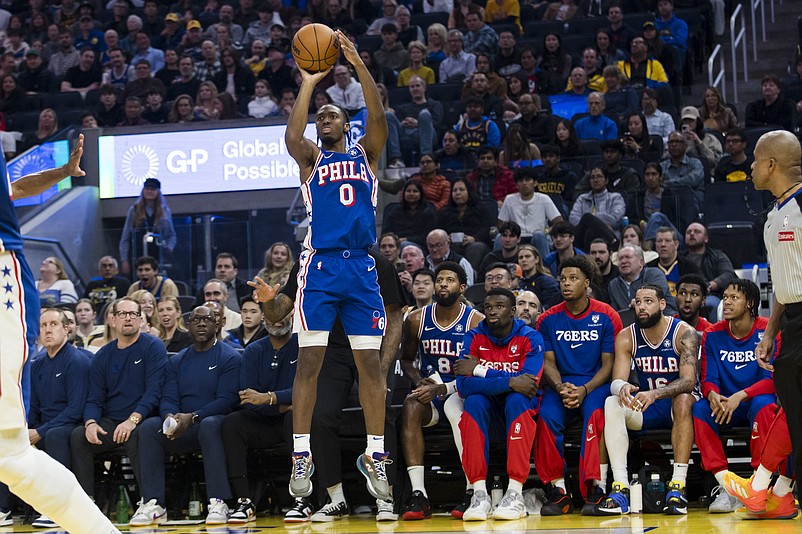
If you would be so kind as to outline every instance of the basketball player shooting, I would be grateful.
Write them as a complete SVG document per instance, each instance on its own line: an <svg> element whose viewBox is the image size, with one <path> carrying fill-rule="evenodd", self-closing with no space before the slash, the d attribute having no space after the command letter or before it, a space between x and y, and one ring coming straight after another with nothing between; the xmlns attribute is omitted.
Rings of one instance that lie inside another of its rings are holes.
<svg viewBox="0 0 802 534"><path fill-rule="evenodd" d="M345 139L350 127L347 112L335 105L323 105L314 117L321 146L304 137L310 100L315 86L331 69L312 74L300 69L303 79L298 96L289 117L285 138L289 152L300 167L301 188L310 223L300 258L295 314L300 350L293 390L293 462L289 490L294 497L306 497L312 493L311 475L314 469L310 444L311 419L316 399L317 381L332 326L338 313L350 342L359 375L359 396L365 418L367 434L367 450L357 459L357 466L366 479L369 492L377 499L388 500L390 496L385 467L389 460L384 448L385 377L381 371L379 351L385 326L385 312L379 289L374 260L367 253L376 240L375 208L377 197L377 163L386 141L388 132L383 108L375 82L349 39L337 30L336 36L344 56L354 67L363 89L368 115L364 136L347 152ZM255 288L254 297L259 303L271 300L278 290L257 277L250 285Z"/></svg>
<svg viewBox="0 0 802 534"><path fill-rule="evenodd" d="M21 379L23 368L38 337L39 317L39 300L32 273L23 256L23 241L12 200L37 195L69 176L85 176L80 167L84 135L80 135L67 163L63 166L27 175L10 184L4 158L0 154L0 287L4 288L3 304L0 308L0 481L8 485L11 491L61 526L74 534L103 534L119 532L82 490L74 475L66 468L44 452L30 445L23 398L29 396Z"/></svg>

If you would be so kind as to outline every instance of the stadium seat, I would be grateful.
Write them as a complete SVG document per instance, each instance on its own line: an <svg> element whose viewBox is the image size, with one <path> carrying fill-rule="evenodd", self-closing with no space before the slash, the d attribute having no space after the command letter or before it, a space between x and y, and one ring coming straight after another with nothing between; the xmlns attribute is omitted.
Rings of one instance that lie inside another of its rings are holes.
<svg viewBox="0 0 802 534"><path fill-rule="evenodd" d="M710 246L723 251L731 261L735 269L739 269L745 264L755 263L762 255L756 234L754 224L750 222L734 222L710 223L707 228Z"/></svg>
<svg viewBox="0 0 802 534"><path fill-rule="evenodd" d="M413 14L411 18L411 25L417 25L423 30L425 35L429 26L435 23L439 23L447 27L449 15L447 12L439 12L425 13L419 12Z"/></svg>
<svg viewBox="0 0 802 534"><path fill-rule="evenodd" d="M65 127L71 125L80 126L82 116L90 111L82 106L80 107L62 110L58 112L60 127Z"/></svg>
<svg viewBox="0 0 802 534"><path fill-rule="evenodd" d="M409 92L409 88L405 86L401 87L388 87L388 99L392 107L396 107L402 104L406 103L411 102L411 96Z"/></svg>
<svg viewBox="0 0 802 534"><path fill-rule="evenodd" d="M43 107L54 109L59 115L64 111L77 108L82 108L84 105L84 101L80 93L76 92L64 92L60 93L43 93Z"/></svg>
<svg viewBox="0 0 802 534"><path fill-rule="evenodd" d="M32 132L37 129L40 112L39 110L18 112L7 116L8 125L7 123L7 130L10 131L14 130L24 132Z"/></svg>
<svg viewBox="0 0 802 534"><path fill-rule="evenodd" d="M462 83L439 83L437 84L432 84L427 87L426 93L430 97L441 102L460 101L461 97L461 92L463 85Z"/></svg>
<svg viewBox="0 0 802 534"><path fill-rule="evenodd" d="M663 192L660 211L665 214L681 234L684 234L686 227L699 217L695 207L696 200L694 191L689 187L678 186L665 188Z"/></svg>
<svg viewBox="0 0 802 534"><path fill-rule="evenodd" d="M771 131L782 130L782 126L778 125L770 125L763 127L754 127L746 128L744 131L747 143L745 151L747 155L753 155L756 144L759 139L762 135Z"/></svg>
<svg viewBox="0 0 802 534"><path fill-rule="evenodd" d="M489 26L498 34L504 31L511 31L515 37L520 36L520 29L517 24L513 23L493 23Z"/></svg>
<svg viewBox="0 0 802 534"><path fill-rule="evenodd" d="M600 143L597 139L580 139L580 143L584 151L586 156L601 156L602 154Z"/></svg>

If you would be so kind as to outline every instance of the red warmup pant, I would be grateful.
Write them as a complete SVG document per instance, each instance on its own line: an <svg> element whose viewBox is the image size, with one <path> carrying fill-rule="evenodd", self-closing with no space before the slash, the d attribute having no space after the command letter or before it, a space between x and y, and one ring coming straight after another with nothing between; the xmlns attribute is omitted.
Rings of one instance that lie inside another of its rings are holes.
<svg viewBox="0 0 802 534"><path fill-rule="evenodd" d="M464 411L459 424L463 443L463 469L470 483L486 479L489 456L489 439L491 428L505 420L507 439L507 473L510 479L523 483L528 477L530 470L530 460L536 433L535 419L539 404L539 397L530 398L518 393L489 396L478 394L469 395L465 398Z"/></svg>

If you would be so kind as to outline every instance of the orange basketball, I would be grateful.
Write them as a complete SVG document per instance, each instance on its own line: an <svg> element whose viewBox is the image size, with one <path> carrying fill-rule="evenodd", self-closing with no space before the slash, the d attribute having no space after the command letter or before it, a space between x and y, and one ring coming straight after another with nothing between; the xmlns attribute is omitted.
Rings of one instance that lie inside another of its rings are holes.
<svg viewBox="0 0 802 534"><path fill-rule="evenodd" d="M292 42L292 54L297 66L311 73L323 71L335 65L340 53L340 48L333 30L323 24L313 23L302 27L295 35Z"/></svg>

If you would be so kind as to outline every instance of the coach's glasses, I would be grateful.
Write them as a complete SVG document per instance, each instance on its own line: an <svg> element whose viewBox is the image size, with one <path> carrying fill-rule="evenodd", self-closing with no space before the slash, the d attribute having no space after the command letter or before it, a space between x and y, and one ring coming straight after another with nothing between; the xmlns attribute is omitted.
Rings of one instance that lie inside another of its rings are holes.
<svg viewBox="0 0 802 534"><path fill-rule="evenodd" d="M141 312L139 311L118 311L114 314L118 317L121 318L129 317L132 318L136 318L141 316Z"/></svg>

